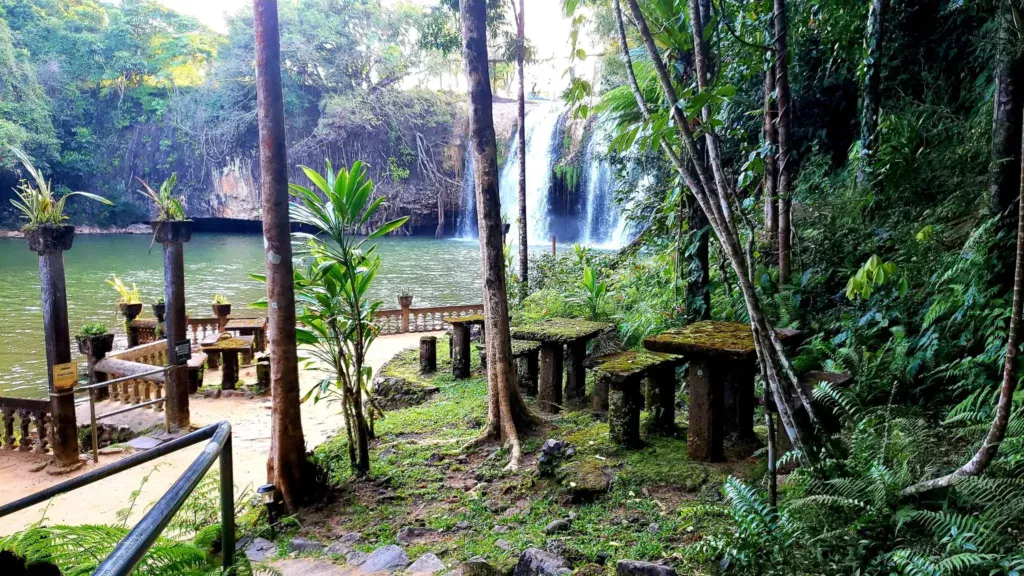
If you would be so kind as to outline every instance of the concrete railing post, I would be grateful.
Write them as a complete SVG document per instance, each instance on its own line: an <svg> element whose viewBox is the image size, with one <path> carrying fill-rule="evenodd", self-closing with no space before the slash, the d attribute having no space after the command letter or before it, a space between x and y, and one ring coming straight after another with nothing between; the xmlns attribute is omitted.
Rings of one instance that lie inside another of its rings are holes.
<svg viewBox="0 0 1024 576"><path fill-rule="evenodd" d="M187 341L184 269L184 244L191 239L191 221L172 221L168 222L152 222L155 239L163 244L166 317L167 364L174 366L167 373L165 383L167 420L172 430L187 430L190 425L187 366L183 363L177 364L176 343Z"/></svg>

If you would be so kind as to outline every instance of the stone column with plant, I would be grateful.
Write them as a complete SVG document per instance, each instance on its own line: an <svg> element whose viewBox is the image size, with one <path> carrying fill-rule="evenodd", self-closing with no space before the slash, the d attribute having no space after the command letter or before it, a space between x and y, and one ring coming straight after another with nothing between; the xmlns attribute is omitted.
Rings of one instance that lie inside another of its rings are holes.
<svg viewBox="0 0 1024 576"><path fill-rule="evenodd" d="M81 196L110 205L106 199L89 193L73 192L60 197L54 195L50 184L39 172L25 152L10 148L32 179L20 182L15 191L17 199L11 201L26 222L23 228L30 250L38 254L46 357L48 372L48 387L51 405L52 445L54 460L51 465L52 471L65 472L81 466L79 458L73 384L70 388L58 389L54 367L71 363L70 334L68 324L67 298L63 254L72 247L75 228L66 224L64 209L67 200L74 196Z"/></svg>
<svg viewBox="0 0 1024 576"><path fill-rule="evenodd" d="M165 396L168 421L172 429L187 430L190 424L187 366L176 359L176 343L186 339L186 319L183 246L191 239L192 221L185 218L184 206L180 198L172 195L177 175L173 174L162 183L158 191L154 191L144 180L138 179L144 189L138 191L152 201L158 212L156 219L152 221L153 241L163 244L164 268L164 296L166 311L165 331L168 351L167 356L170 367L166 376Z"/></svg>

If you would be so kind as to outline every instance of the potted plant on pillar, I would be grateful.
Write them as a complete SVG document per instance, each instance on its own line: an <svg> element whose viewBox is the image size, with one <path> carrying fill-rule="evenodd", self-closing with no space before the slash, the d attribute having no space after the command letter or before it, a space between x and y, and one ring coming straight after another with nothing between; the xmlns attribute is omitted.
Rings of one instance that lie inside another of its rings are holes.
<svg viewBox="0 0 1024 576"><path fill-rule="evenodd" d="M148 198L157 209L157 218L150 222L154 235L153 242L168 243L188 242L191 238L192 228L192 221L185 218L184 206L181 198L173 196L173 190L178 180L175 172L160 185L159 191L154 191L145 180L137 177L144 189L138 192Z"/></svg>
<svg viewBox="0 0 1024 576"><path fill-rule="evenodd" d="M398 298L399 304L401 308L410 308L413 301L413 296L411 292L408 288L404 288L399 291Z"/></svg>
<svg viewBox="0 0 1024 576"><path fill-rule="evenodd" d="M108 330L107 326L101 323L89 323L84 326L76 337L78 347L81 354L88 356L95 354L100 355L108 353L113 349L114 338L114 334Z"/></svg>
<svg viewBox="0 0 1024 576"><path fill-rule="evenodd" d="M134 320L141 314L143 307L140 293L136 285L133 283L130 289L118 276L115 275L106 282L115 289L118 295L118 300L117 304L119 311L126 319L126 323L130 323Z"/></svg>
<svg viewBox="0 0 1024 576"><path fill-rule="evenodd" d="M230 316L232 305L224 295L220 294L214 294L211 306L214 315L220 318Z"/></svg>
<svg viewBox="0 0 1024 576"><path fill-rule="evenodd" d="M152 310L159 324L160 323L164 322L166 311L166 306L164 298L160 298L157 302L152 305Z"/></svg>
<svg viewBox="0 0 1024 576"><path fill-rule="evenodd" d="M110 201L97 195L84 192L70 192L59 197L55 196L51 185L35 167L27 154L17 148L9 147L10 151L16 156L30 176L32 180L21 180L15 191L18 200L10 200L27 222L22 228L30 249L39 254L56 251L65 251L71 248L74 235L74 227L65 223L67 219L64 210L67 200L74 196L81 196L108 205L113 205Z"/></svg>

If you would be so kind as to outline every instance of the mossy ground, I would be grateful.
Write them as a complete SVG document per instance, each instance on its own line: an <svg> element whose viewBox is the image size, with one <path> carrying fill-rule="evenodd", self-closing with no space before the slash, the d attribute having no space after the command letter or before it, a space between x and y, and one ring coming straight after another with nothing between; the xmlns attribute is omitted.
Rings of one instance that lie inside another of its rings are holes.
<svg viewBox="0 0 1024 576"><path fill-rule="evenodd" d="M727 474L746 476L752 465L745 461L724 465L703 465L687 460L684 432L674 438L647 438L646 448L623 450L609 442L606 419L588 411L567 412L548 421L524 438L524 459L518 472L504 471L510 455L496 444L465 452L462 445L475 437L485 422L487 385L474 353L472 379L456 380L451 376L447 341L438 339L438 373L429 377L419 376L417 350L405 351L383 373L438 387L438 395L421 405L392 412L377 423L377 437L372 450L371 478L350 480L346 447L342 438L325 443L315 453L337 487L329 501L299 515L300 535L327 543L350 530L362 532L360 548L366 551L395 542L398 530L407 526L425 526L443 531L426 543L404 546L411 559L431 551L450 564L480 555L502 570L509 570L525 548L555 546L577 568L596 561L602 552L612 559L604 570L614 571L614 560L625 558L669 562L685 573L706 573L709 569L684 554L685 546L708 534L728 529L721 514L709 513L707 504L718 499L721 482ZM538 450L546 438L559 438L574 444L578 452L555 478L539 478L535 469ZM580 505L570 498L571 483L592 472L614 476L610 491ZM575 515L570 531L552 535L543 533L547 523ZM499 538L511 544L507 551L494 544ZM508 527L507 532L494 532L497 526Z"/></svg>

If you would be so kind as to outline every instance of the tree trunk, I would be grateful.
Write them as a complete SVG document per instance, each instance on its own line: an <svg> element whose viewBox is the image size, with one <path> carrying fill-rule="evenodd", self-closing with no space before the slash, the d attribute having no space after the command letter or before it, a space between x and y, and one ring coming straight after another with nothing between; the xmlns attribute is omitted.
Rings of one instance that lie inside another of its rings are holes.
<svg viewBox="0 0 1024 576"><path fill-rule="evenodd" d="M1018 382L1018 364L1021 316L1024 311L1024 227L1024 161L1020 165L1020 174L1021 186L1018 193L1018 211L1016 253L1011 311L1003 369L1003 376L994 419L980 447L971 460L950 474L942 477L914 484L900 493L905 496L917 494L931 490L950 486L965 477L981 475L996 457L1001 443L1006 435L1013 405L1013 398Z"/></svg>
<svg viewBox="0 0 1024 576"><path fill-rule="evenodd" d="M470 144L477 168L475 185L484 282L484 299L489 399L488 422L478 442L499 438L511 445L510 469L517 469L521 455L518 427L532 423L534 418L525 405L515 380L511 351L511 341L502 238L503 232L498 184L497 152L492 110L492 93L490 87L486 38L486 0L461 0L460 5L465 69L468 82L470 117Z"/></svg>
<svg viewBox="0 0 1024 576"><path fill-rule="evenodd" d="M779 216L778 177L778 167L777 163L778 141L776 127L776 106L773 94L775 90L775 67L772 59L765 74L764 87L765 98L764 109L764 137L767 150L764 160L764 174L763 187L765 207L765 237L772 253L778 246Z"/></svg>
<svg viewBox="0 0 1024 576"><path fill-rule="evenodd" d="M527 207L526 176L526 147L524 62L525 54L525 25L524 0L519 0L517 52L518 76L518 152L519 168L518 197L519 239L520 247L519 251L520 299L525 299L528 294L528 254Z"/></svg>
<svg viewBox="0 0 1024 576"><path fill-rule="evenodd" d="M708 219L696 202L691 202L687 209L687 219L691 242L696 243L689 264L686 301L687 307L687 316L693 320L711 320L711 293L709 287L710 279L709 243Z"/></svg>
<svg viewBox="0 0 1024 576"><path fill-rule="evenodd" d="M797 407L792 405L786 386L792 387L812 422L817 423L816 410L808 394L800 387L792 366L786 357L784 348L764 314L749 273L732 212L733 188L721 163L718 136L709 124L704 131L707 160L700 153L688 120L684 117L680 106L672 106L670 110L677 131L688 152L686 163L663 141L663 148L706 215L723 251L736 274L748 313L757 356L779 411L780 419L795 448L812 461L815 455L809 450L807 432L797 427L795 416ZM678 102L679 98L637 0L627 0L667 103ZM699 89L707 90L704 44L697 40L694 55ZM632 88L642 110L646 110L633 73L628 73ZM614 0L620 32L620 42L627 53L618 3ZM696 0L691 0L690 9L693 14L699 13ZM700 34L699 22L694 24L694 36ZM709 110L706 106L701 117L708 119ZM709 175L709 167L714 179Z"/></svg>
<svg viewBox="0 0 1024 576"><path fill-rule="evenodd" d="M888 0L871 0L867 26L867 52L865 62L865 73L862 100L861 139L861 151L857 177L861 185L868 184L871 162L875 145L875 133L877 129L881 97L881 53L884 36L884 22L888 7Z"/></svg>
<svg viewBox="0 0 1024 576"><path fill-rule="evenodd" d="M776 80L775 84L777 108L778 168L779 222L778 230L779 243L779 284L784 285L790 282L792 267L791 187L794 164L791 146L791 108L792 100L788 76L788 28L785 0L774 0L775 62Z"/></svg>
<svg viewBox="0 0 1024 576"><path fill-rule="evenodd" d="M254 0L254 14L261 180L263 184L263 230L265 242L269 330L269 347L271 354L272 423L270 455L268 461L268 482L275 485L289 511L295 511L302 502L304 474L307 465L300 410L300 399L295 328L296 324L292 255L289 220L288 182L283 97L281 79L277 0Z"/></svg>

